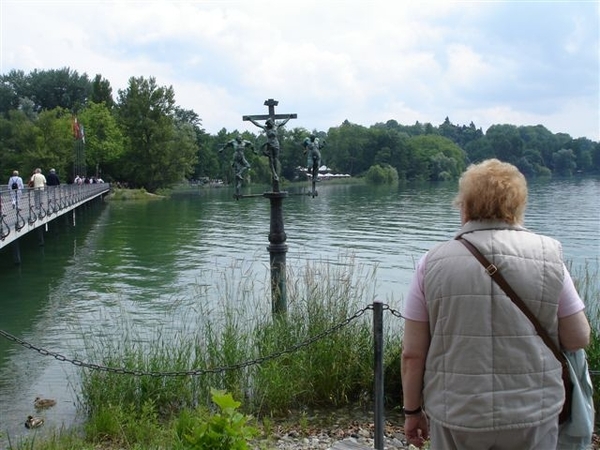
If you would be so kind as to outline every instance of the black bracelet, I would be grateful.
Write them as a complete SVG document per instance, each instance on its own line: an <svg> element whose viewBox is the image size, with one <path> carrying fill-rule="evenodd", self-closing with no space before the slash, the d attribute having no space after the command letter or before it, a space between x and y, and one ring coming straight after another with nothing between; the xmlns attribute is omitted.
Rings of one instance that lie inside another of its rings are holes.
<svg viewBox="0 0 600 450"><path fill-rule="evenodd" d="M412 410L408 410L405 408L403 408L403 411L405 415L415 415L421 413L423 409L422 410L422 406L420 406L417 408Z"/></svg>

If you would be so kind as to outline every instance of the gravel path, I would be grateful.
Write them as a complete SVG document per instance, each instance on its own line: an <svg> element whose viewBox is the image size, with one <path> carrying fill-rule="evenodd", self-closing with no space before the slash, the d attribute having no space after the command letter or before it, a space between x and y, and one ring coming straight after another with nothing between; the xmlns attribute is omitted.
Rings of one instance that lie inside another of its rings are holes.
<svg viewBox="0 0 600 450"><path fill-rule="evenodd" d="M288 421L294 425L281 424L275 425L273 430L265 433L269 436L255 440L252 450L333 450L357 447L374 448L374 429L372 413L360 408L346 411L336 411L335 418L329 417L325 418L314 415L310 417L303 415L300 421L289 418ZM385 450L405 450L409 448L405 440L403 432L403 417L399 414L390 413L385 416L384 443ZM330 423L320 425L317 423L326 421ZM298 425L299 421L303 425Z"/></svg>
<svg viewBox="0 0 600 450"><path fill-rule="evenodd" d="M334 420L329 416L329 425L309 425L313 420L319 422L319 417L303 417L304 426L299 426L297 420L295 425L278 425L265 437L256 440L251 448L255 450L344 450L369 448L374 449L374 429L372 413L357 409L343 412L336 411ZM386 413L384 435L384 450L416 450L415 446L409 446L405 439L403 425L403 418L401 414ZM594 434L591 450L600 450L600 436ZM294 419L290 416L289 423L294 423Z"/></svg>
<svg viewBox="0 0 600 450"><path fill-rule="evenodd" d="M357 448L374 448L374 441L372 433L369 430L360 428L354 433L345 437L339 437L326 432L315 435L304 436L291 432L281 436L275 436L265 440L257 441L253 449L258 450L326 450L349 449L358 444ZM399 432L384 437L384 448L387 450L405 450L409 448L405 440L403 434Z"/></svg>

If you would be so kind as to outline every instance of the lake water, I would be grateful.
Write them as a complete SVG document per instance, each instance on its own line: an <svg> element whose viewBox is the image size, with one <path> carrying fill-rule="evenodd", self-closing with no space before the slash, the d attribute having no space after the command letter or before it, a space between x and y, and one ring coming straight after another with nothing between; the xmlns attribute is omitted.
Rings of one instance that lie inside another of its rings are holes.
<svg viewBox="0 0 600 450"><path fill-rule="evenodd" d="M87 340L122 339L127 332L148 340L157 332L181 332L193 315L201 313L197 303L230 295L250 298L270 312L268 236L270 212L269 201L259 196L234 200L230 188L195 189L166 201L136 202L110 202L79 210L76 228L59 219L50 225L44 248L39 246L34 233L21 243L22 266L13 266L10 248L3 250L0 260L0 287L2 294L1 329L35 345L74 358L84 354ZM459 225L459 213L452 205L457 183L370 187L354 184L340 185L321 182L318 196L290 195L284 202L284 219L288 246L287 261L291 274L310 263L359 266L363 273L373 273L373 297L400 310L417 259L435 243L451 238ZM46 429L75 422L79 368L0 338L0 448L5 445L7 433L13 440L30 432L23 427L26 416L33 413L33 399L39 395L57 399L58 405L45 413ZM531 182L526 227L561 240L566 259L572 262L574 271L588 264L597 268L600 256L600 178L575 178ZM226 293L227 286L240 286L244 293ZM293 195L303 188L289 189Z"/></svg>

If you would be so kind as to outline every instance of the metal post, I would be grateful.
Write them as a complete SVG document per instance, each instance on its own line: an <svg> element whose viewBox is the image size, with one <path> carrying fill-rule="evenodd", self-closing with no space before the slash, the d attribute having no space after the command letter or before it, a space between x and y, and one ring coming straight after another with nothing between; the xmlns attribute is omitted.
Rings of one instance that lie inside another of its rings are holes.
<svg viewBox="0 0 600 450"><path fill-rule="evenodd" d="M37 230L39 246L43 246L45 245L44 236L44 230L42 227L38 227Z"/></svg>
<svg viewBox="0 0 600 450"><path fill-rule="evenodd" d="M375 300L373 304L373 321L374 343L374 448L377 450L383 450L384 446L384 381L383 358L383 305L381 301Z"/></svg>
<svg viewBox="0 0 600 450"><path fill-rule="evenodd" d="M270 244L267 248L270 254L271 281L272 309L273 314L287 313L286 265L286 253L288 248L285 243L287 237L284 230L283 213L283 199L287 196L287 192L265 192L264 197L269 198L271 203L271 212L269 240Z"/></svg>
<svg viewBox="0 0 600 450"><path fill-rule="evenodd" d="M19 240L17 239L12 242L13 258L13 260L16 265L20 265L21 263L21 256Z"/></svg>

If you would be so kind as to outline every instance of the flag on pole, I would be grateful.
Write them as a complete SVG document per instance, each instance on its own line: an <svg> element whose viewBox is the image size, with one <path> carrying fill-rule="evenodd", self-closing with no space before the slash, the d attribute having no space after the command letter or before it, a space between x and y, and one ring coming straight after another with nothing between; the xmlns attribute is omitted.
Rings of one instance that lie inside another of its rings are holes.
<svg viewBox="0 0 600 450"><path fill-rule="evenodd" d="M77 117L73 115L72 128L73 135L76 141L77 140L82 140L85 144L84 131L83 126L79 123Z"/></svg>

